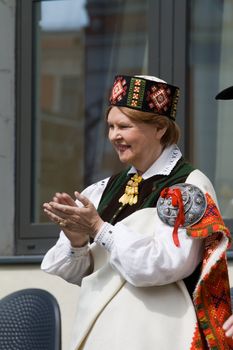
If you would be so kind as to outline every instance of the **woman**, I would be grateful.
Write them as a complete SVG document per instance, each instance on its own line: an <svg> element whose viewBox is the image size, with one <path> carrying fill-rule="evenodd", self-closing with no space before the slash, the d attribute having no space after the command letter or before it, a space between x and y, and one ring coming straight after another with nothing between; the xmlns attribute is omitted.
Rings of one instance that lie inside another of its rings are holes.
<svg viewBox="0 0 233 350"><path fill-rule="evenodd" d="M76 202L67 193L57 193L51 202L44 204L44 210L50 219L62 227L62 231L56 245L46 254L42 263L42 270L60 276L69 282L81 285L80 296L71 349L99 350L112 349L146 350L163 349L183 350L194 349L228 349L222 325L230 313L229 288L225 254L228 243L228 231L225 227L215 204L216 200L214 189L205 175L185 162L177 145L179 137L179 130L175 120L179 89L155 77L147 77L116 76L112 90L107 117L109 139L116 151L121 162L129 167L125 171L88 187L81 193L75 192Z"/></svg>

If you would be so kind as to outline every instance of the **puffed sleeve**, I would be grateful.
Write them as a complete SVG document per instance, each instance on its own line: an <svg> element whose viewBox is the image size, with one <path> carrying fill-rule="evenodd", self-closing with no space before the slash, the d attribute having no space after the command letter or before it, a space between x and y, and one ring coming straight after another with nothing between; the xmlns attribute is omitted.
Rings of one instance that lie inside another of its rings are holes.
<svg viewBox="0 0 233 350"><path fill-rule="evenodd" d="M180 248L175 245L173 239L173 228L162 222L158 216L156 208L145 208L135 213L113 226L107 223L102 228L95 238L96 243L109 251L110 255L110 262L113 268L117 270L127 281L136 286L147 286L168 284L182 279L190 275L195 269L202 259L203 249L203 240L198 239L194 239L188 236L185 228L179 228L178 233L180 244ZM207 177L199 171L194 170L185 181L200 188L204 193L208 192L216 200L215 193L211 184Z"/></svg>

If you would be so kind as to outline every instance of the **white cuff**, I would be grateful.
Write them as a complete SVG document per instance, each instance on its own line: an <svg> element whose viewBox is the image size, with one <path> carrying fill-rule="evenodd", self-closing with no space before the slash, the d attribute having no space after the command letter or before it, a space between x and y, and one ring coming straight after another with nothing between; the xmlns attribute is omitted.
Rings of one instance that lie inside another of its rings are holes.
<svg viewBox="0 0 233 350"><path fill-rule="evenodd" d="M105 222L103 226L102 226L100 230L95 237L94 241L99 245L100 245L105 248L108 252L111 252L113 244L114 244L113 231L113 225L109 224L110 223Z"/></svg>
<svg viewBox="0 0 233 350"><path fill-rule="evenodd" d="M74 247L70 246L70 251L69 256L73 258L79 258L79 257L88 255L89 251L89 244L88 244L83 247Z"/></svg>

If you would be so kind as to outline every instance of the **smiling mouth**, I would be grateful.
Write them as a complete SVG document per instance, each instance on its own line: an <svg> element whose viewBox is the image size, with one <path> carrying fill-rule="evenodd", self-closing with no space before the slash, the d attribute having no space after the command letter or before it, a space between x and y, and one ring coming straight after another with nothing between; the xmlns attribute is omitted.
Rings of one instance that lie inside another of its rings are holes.
<svg viewBox="0 0 233 350"><path fill-rule="evenodd" d="M115 146L117 150L117 151L122 152L123 152L131 147L127 145L118 145L120 144L116 145Z"/></svg>

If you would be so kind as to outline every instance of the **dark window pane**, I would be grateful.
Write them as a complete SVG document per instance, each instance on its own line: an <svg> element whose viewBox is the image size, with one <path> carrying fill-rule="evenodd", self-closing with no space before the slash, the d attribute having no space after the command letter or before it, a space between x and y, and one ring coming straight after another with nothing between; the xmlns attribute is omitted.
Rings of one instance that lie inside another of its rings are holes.
<svg viewBox="0 0 233 350"><path fill-rule="evenodd" d="M107 105L107 99L113 80L113 76L118 73L141 74L147 72L147 1L126 0L100 1L56 0L58 1L36 1L33 6L34 26L34 76L33 89L34 93L33 120L32 193L31 221L35 223L47 222L47 218L43 214L41 207L42 203L49 200L56 191L64 191L73 194L73 190L81 190L87 185L114 172L119 171L121 166L107 140L105 126L105 112Z"/></svg>
<svg viewBox="0 0 233 350"><path fill-rule="evenodd" d="M219 1L214 1L209 0L203 1L200 0L190 1L190 14L191 18L190 35L189 67L190 87L189 107L190 129L190 148L192 151L193 162L209 176L212 181L217 192L219 202L224 218L233 219L233 165L232 158L233 140L232 136L233 124L232 101L216 101L215 97L218 92L224 88L233 85L233 62L232 58L233 52L233 4L231 0Z"/></svg>

